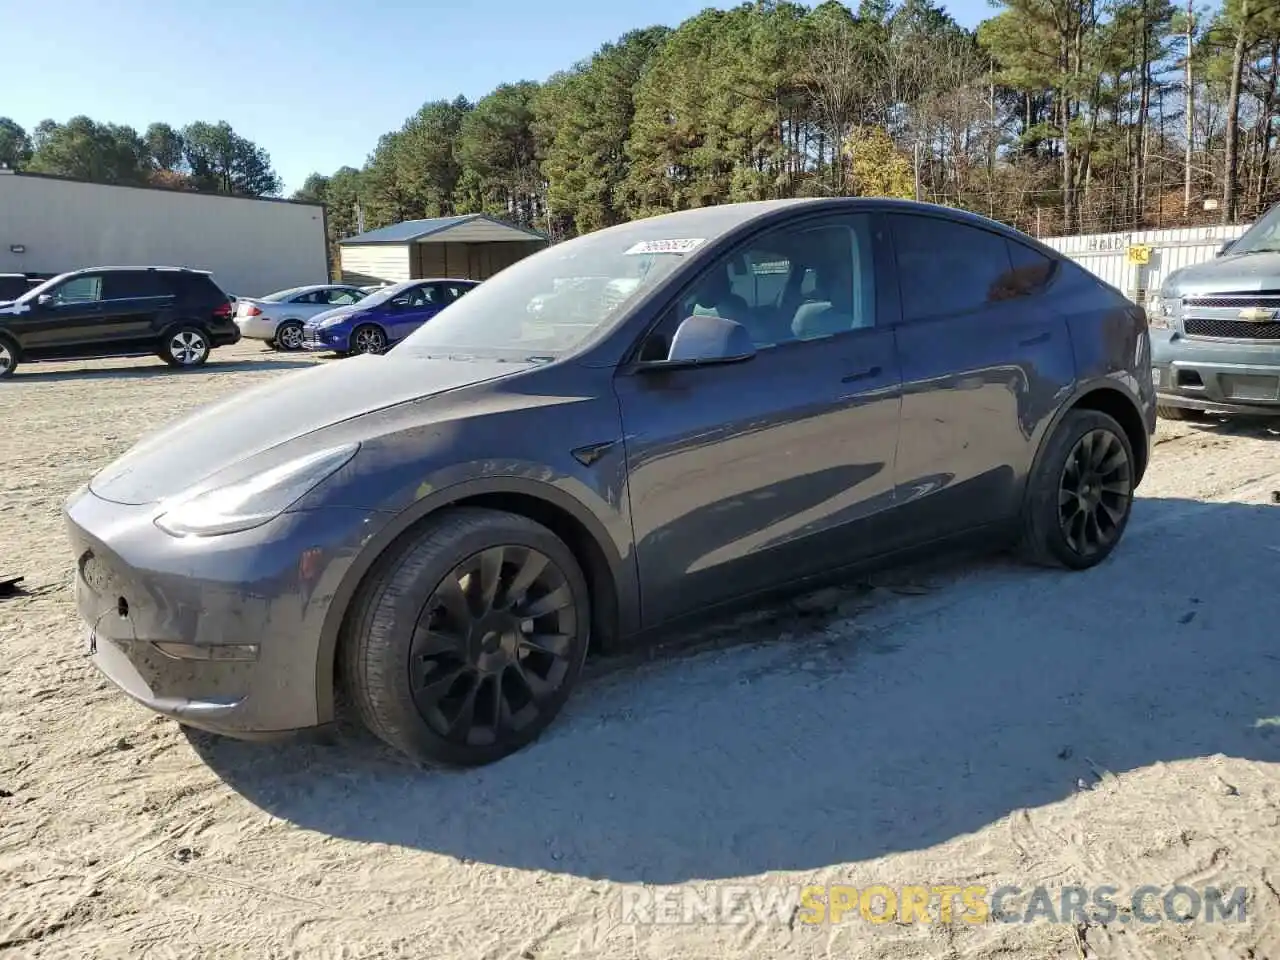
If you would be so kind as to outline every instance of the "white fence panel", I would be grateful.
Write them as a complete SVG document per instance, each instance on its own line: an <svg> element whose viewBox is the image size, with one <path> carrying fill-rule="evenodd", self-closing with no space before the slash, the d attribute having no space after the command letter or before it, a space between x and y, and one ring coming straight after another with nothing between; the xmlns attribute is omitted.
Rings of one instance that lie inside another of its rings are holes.
<svg viewBox="0 0 1280 960"><path fill-rule="evenodd" d="M1213 259L1222 243L1240 237L1250 225L1211 226L1046 238L1041 241L1059 251L1106 282L1114 286L1135 302L1144 304L1157 293L1164 279L1175 269Z"/></svg>

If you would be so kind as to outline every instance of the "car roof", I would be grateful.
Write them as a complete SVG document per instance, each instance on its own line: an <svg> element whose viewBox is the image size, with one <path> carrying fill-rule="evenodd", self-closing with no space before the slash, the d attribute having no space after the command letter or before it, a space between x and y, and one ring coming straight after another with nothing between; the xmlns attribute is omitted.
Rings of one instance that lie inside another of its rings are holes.
<svg viewBox="0 0 1280 960"><path fill-rule="evenodd" d="M59 276L72 276L87 273L93 273L127 271L158 271L212 276L212 271L186 267L149 265L106 265L80 268L68 271Z"/></svg>
<svg viewBox="0 0 1280 960"><path fill-rule="evenodd" d="M896 212L933 215L1037 243L1034 239L1009 226L966 210L920 201L883 197L817 197L750 201L693 208L631 221L605 229L622 230L641 224L669 224L672 230L695 229L700 236L721 236L754 222L780 218L784 214L805 211L839 213L866 211Z"/></svg>

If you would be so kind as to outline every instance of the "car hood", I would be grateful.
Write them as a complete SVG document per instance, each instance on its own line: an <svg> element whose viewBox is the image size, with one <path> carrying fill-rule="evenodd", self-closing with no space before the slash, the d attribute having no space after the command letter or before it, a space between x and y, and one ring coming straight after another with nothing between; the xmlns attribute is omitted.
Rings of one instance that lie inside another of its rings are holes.
<svg viewBox="0 0 1280 960"><path fill-rule="evenodd" d="M181 493L209 477L268 450L321 429L400 404L520 372L534 365L490 360L433 358L410 355L398 356L394 353L382 356L365 355L322 364L281 377L183 417L148 436L92 478L88 488L100 498L126 505L148 504Z"/></svg>
<svg viewBox="0 0 1280 960"><path fill-rule="evenodd" d="M1265 291L1280 291L1280 253L1261 252L1255 253L1229 254L1209 261L1182 268L1171 273L1163 285L1163 292L1170 296L1193 296L1217 293L1249 293Z"/></svg>
<svg viewBox="0 0 1280 960"><path fill-rule="evenodd" d="M314 328L329 320L346 318L365 311L367 309L358 304L340 307L324 311L315 315L307 321L306 326Z"/></svg>

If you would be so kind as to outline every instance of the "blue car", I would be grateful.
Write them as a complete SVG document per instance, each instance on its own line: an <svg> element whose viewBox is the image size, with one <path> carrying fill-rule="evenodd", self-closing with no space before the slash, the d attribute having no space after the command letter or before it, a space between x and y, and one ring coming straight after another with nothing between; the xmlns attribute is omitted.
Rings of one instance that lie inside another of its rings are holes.
<svg viewBox="0 0 1280 960"><path fill-rule="evenodd" d="M447 306L477 286L479 281L460 279L418 279L384 287L355 303L317 314L305 324L302 345L304 349L342 354L380 354L415 330Z"/></svg>

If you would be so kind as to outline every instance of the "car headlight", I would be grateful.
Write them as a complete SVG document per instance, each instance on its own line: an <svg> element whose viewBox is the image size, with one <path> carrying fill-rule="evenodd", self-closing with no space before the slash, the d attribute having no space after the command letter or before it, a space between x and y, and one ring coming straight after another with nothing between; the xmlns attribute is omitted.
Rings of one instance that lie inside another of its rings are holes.
<svg viewBox="0 0 1280 960"><path fill-rule="evenodd" d="M155 522L160 528L175 536L211 536L243 531L264 524L278 516L352 459L359 448L359 444L348 444L299 457L248 478L191 496L180 495L167 501Z"/></svg>
<svg viewBox="0 0 1280 960"><path fill-rule="evenodd" d="M1147 313L1150 327L1157 329L1170 329L1180 303L1177 298L1165 296L1155 296L1148 303Z"/></svg>
<svg viewBox="0 0 1280 960"><path fill-rule="evenodd" d="M319 328L326 329L336 326L348 319L346 316L327 318L318 324Z"/></svg>

